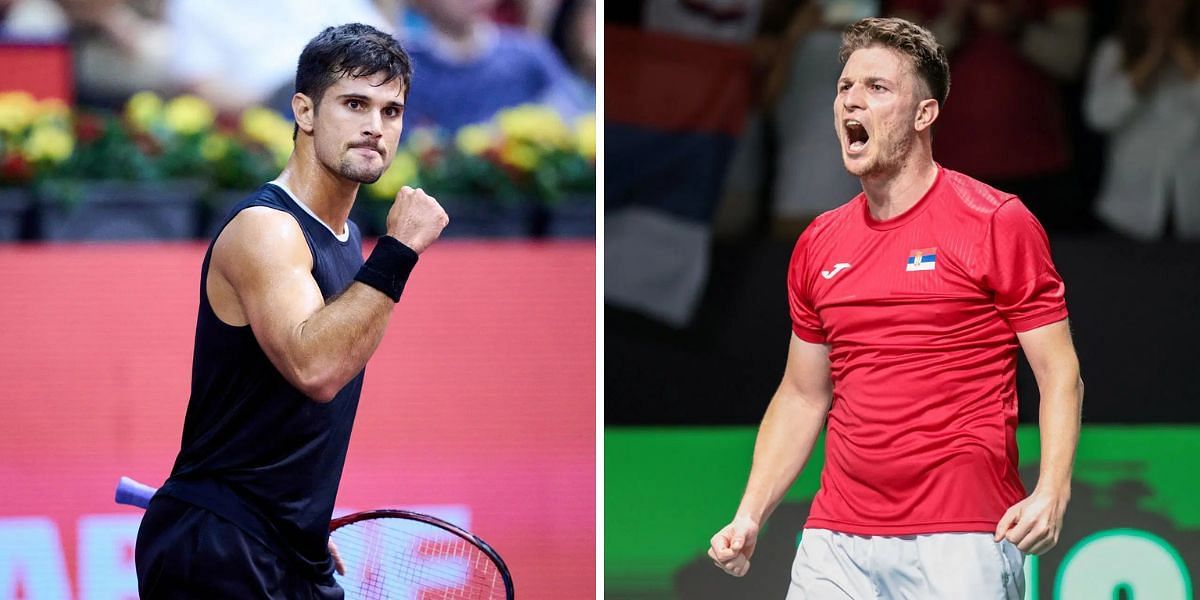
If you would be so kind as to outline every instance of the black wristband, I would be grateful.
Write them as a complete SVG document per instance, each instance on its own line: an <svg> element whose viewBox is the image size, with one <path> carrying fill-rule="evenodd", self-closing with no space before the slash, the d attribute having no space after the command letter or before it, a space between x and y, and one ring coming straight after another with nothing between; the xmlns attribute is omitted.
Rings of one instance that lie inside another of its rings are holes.
<svg viewBox="0 0 1200 600"><path fill-rule="evenodd" d="M373 251L357 273L354 279L382 292L396 302L400 299L409 276L418 261L418 254L395 238L386 235L380 237Z"/></svg>

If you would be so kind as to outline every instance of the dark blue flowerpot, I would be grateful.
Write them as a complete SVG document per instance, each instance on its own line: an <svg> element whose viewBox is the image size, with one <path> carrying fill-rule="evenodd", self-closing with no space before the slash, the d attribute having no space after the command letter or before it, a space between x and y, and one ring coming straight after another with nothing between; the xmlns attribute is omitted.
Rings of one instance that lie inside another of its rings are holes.
<svg viewBox="0 0 1200 600"><path fill-rule="evenodd" d="M194 238L199 230L200 203L206 186L203 182L194 180L178 180L158 182L140 182L66 180L46 182L39 191L39 230L41 239L60 241L77 240L98 241L151 240L178 240Z"/></svg>
<svg viewBox="0 0 1200 600"><path fill-rule="evenodd" d="M437 197L438 201L443 207L450 219L450 223L442 233L442 238L467 238L474 237L497 238L515 238L532 236L536 207L531 200L503 201L481 196L479 197Z"/></svg>
<svg viewBox="0 0 1200 600"><path fill-rule="evenodd" d="M546 204L547 217L545 232L546 237L559 238L595 237L596 227L596 199L594 195L573 195L556 202Z"/></svg>
<svg viewBox="0 0 1200 600"><path fill-rule="evenodd" d="M34 203L34 194L25 188L0 188L0 241L14 241L28 238L31 209Z"/></svg>

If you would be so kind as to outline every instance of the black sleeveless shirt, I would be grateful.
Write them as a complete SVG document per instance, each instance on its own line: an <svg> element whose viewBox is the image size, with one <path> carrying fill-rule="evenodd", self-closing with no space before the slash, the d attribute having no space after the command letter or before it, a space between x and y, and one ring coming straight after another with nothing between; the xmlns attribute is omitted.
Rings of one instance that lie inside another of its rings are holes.
<svg viewBox="0 0 1200 600"><path fill-rule="evenodd" d="M211 242L202 267L190 398L184 424L181 448L171 475L159 492L214 512L264 542L315 579L328 579L333 567L326 548L329 525L363 381L361 371L328 403L315 402L288 383L260 348L250 326L234 327L219 320L208 301L206 282L213 246ZM232 209L224 224L247 207L262 206L290 213L300 224L313 258L312 275L326 301L346 290L363 261L360 231L348 221L349 239L343 243L277 185L267 184Z"/></svg>

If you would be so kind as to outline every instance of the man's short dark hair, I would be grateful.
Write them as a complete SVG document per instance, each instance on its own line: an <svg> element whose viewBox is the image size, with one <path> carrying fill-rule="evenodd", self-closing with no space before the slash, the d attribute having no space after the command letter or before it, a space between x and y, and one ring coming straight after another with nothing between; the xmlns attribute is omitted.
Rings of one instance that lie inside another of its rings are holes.
<svg viewBox="0 0 1200 600"><path fill-rule="evenodd" d="M938 100L940 106L944 106L949 93L950 75L948 60L944 49L930 31L903 19L893 18L867 18L850 25L843 33L839 57L844 64L855 50L878 46L888 48L907 56L910 60L915 73L925 84L930 97Z"/></svg>
<svg viewBox="0 0 1200 600"><path fill-rule="evenodd" d="M315 109L319 105L326 90L342 77L369 77L381 73L385 74L385 84L399 78L404 95L407 96L412 75L412 68L409 56L394 37L371 26L359 23L352 23L334 27L328 27L307 43L299 58L295 82L295 91L306 95L313 100Z"/></svg>

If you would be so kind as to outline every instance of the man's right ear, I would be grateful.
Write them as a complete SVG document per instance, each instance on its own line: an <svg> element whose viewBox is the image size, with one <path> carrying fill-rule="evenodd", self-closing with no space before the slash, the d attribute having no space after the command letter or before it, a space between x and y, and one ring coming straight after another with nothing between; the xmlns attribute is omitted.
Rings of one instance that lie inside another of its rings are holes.
<svg viewBox="0 0 1200 600"><path fill-rule="evenodd" d="M311 98L302 93L295 93L292 98L291 105L294 114L296 126L305 133L311 135L313 130L313 119L315 111L315 106Z"/></svg>

